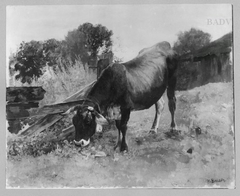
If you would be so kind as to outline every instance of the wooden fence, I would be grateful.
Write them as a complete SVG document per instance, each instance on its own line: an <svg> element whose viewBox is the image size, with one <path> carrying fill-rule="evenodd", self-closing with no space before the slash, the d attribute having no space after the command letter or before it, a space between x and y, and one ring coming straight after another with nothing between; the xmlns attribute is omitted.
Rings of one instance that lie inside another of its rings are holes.
<svg viewBox="0 0 240 196"><path fill-rule="evenodd" d="M18 133L18 132L21 128L21 120L19 119L24 119L28 117L30 117L29 109L36 108L38 108L39 104L39 101L43 99L46 91L41 87L8 87L6 90L6 102L7 100L6 107L6 117L9 125L8 130L12 133Z"/></svg>

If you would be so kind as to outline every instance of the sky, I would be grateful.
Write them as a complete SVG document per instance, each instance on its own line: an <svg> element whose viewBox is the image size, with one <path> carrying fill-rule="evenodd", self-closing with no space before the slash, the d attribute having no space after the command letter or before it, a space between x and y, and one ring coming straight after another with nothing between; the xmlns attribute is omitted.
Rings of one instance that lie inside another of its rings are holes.
<svg viewBox="0 0 240 196"><path fill-rule="evenodd" d="M162 41L168 41L172 46L177 39L177 36L180 31L187 31L193 27L202 30L211 34L212 40L216 40L232 30L232 8L230 4L213 4L171 5L152 4L148 5L143 5L67 5L23 6L7 6L6 42L7 46L7 61L10 52L15 52L20 43L23 41L27 42L32 40L41 41L53 38L59 40L63 40L67 33L85 22L89 22L93 24L100 24L106 26L108 29L113 31L113 53L124 61L130 60L136 56L141 49L151 46Z"/></svg>

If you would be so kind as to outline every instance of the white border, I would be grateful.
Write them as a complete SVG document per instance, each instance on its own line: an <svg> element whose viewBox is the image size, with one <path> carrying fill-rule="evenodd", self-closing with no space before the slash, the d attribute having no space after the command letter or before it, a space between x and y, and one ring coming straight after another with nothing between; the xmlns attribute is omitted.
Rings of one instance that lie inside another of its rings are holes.
<svg viewBox="0 0 240 196"><path fill-rule="evenodd" d="M240 80L239 73L240 65L238 65L240 61L239 39L240 1L236 0L220 0L216 1L212 0L203 0L199 1L187 0L179 0L181 1L173 0L41 0L43 1L35 0L1 0L0 5L0 58L1 66L4 71L0 71L0 103L1 101L0 107L1 111L0 116L1 121L0 126L0 136L1 140L0 145L0 153L1 157L0 166L0 194L5 196L10 195L26 196L29 195L64 195L68 194L75 195L102 195L106 196L119 195L125 195L125 196L134 194L139 196L152 195L169 195L167 196L176 195L188 195L199 196L197 195L212 196L216 195L219 196L226 195L230 196L235 195L240 195L239 172L239 167L237 167L236 185L236 189L231 190L229 189L157 189L149 189L145 188L141 189L94 189L90 190L76 189L14 189L8 190L6 189L5 168L6 140L5 142L6 130L5 116L6 114L5 103L6 97L5 93L6 89L5 75L6 61L6 5L60 5L103 4L222 4L233 4L233 19L234 41L234 65L235 111L235 115L236 159L237 165L239 165L239 147L238 142L239 140L240 128L238 119L239 115L239 104Z"/></svg>

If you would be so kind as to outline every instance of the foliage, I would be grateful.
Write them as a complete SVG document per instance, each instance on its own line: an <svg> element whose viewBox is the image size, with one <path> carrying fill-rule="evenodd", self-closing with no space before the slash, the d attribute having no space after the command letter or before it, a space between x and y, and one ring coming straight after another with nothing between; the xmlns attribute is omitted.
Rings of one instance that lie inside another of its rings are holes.
<svg viewBox="0 0 240 196"><path fill-rule="evenodd" d="M69 56L72 62L74 63L78 60L81 59L82 62L84 66L84 70L85 68L86 70L85 65L88 61L88 57L89 57L88 51L86 47L85 40L85 35L81 32L80 32L75 29L76 30L71 31L70 30L65 38L65 42L67 49L68 47L69 52Z"/></svg>
<svg viewBox="0 0 240 196"><path fill-rule="evenodd" d="M18 74L14 77L18 80L20 79L22 83L26 83L30 84L34 80L36 80L43 75L45 70L46 66L54 67L54 71L58 66L62 71L62 69L59 65L61 61L64 56L64 48L61 42L54 39L50 39L45 41L35 41L33 40L29 42L22 42L19 47L17 53L11 56L9 64L10 74L13 75L15 70ZM65 69L67 68L66 64L70 62L65 60L61 65L65 65ZM68 58L63 58L66 59Z"/></svg>
<svg viewBox="0 0 240 196"><path fill-rule="evenodd" d="M49 67L42 77L41 77L36 81L33 82L32 85L37 86L42 86L45 91L46 89L46 92L42 101L41 99L40 106L41 106L62 101L82 88L88 83L91 82L89 78L91 77L91 75L86 73L84 70L81 62L77 61L75 64L71 65L70 66L67 73L63 71L62 71L57 67L55 71L54 72L53 68Z"/></svg>
<svg viewBox="0 0 240 196"><path fill-rule="evenodd" d="M84 24L79 26L78 29L78 31L83 32L86 37L86 40L87 46L92 55L96 55L98 52L100 48L105 47L105 50L108 50L112 43L111 37L113 34L111 30L109 31L106 27L99 24L94 26L90 23L84 23Z"/></svg>
<svg viewBox="0 0 240 196"><path fill-rule="evenodd" d="M87 71L85 64L94 64L97 58L97 54L101 51L102 52L106 52L110 51L112 43L111 37L113 33L104 26L99 24L94 26L90 23L85 23L79 26L77 30L69 31L65 39L66 40L59 41L55 39L51 39L43 41L37 41L33 40L29 42L22 42L19 47L17 52L9 57L9 67L10 75L14 75L14 72L17 72L15 78L23 83L27 83L29 84L36 80L42 76L46 70L46 67L52 67L54 72L58 70L62 72L69 72L69 68L77 62L82 61L85 71Z"/></svg>
<svg viewBox="0 0 240 196"><path fill-rule="evenodd" d="M31 41L27 43L23 42L21 43L18 51L15 56L16 62L15 67L15 71L19 71L20 72L16 75L16 79L21 79L22 84L23 83L27 82L28 83L32 83L32 79L36 79L40 77L43 74L42 69L45 63L45 57L43 51L43 45L41 42L37 41Z"/></svg>
<svg viewBox="0 0 240 196"><path fill-rule="evenodd" d="M71 148L75 146L73 145L72 144L73 134L71 133L67 135L63 138L61 139L60 135L62 134L62 130L72 125L72 120L73 114L69 114L71 115L66 116L42 132L38 133L34 135L25 137L9 133L8 132L7 143L7 153L9 158L11 157L15 157L29 155L34 157L38 156L52 152L56 150L61 150L61 151L66 153L67 148Z"/></svg>
<svg viewBox="0 0 240 196"><path fill-rule="evenodd" d="M45 153L49 150L50 151L54 149L56 149L56 143L43 142L38 136L37 140L36 138L26 138L14 137L12 138L8 138L7 149L7 153L9 157L16 156L30 155L36 157L34 156L39 156Z"/></svg>
<svg viewBox="0 0 240 196"><path fill-rule="evenodd" d="M180 55L181 55L189 53L193 53L197 50L209 44L211 40L211 36L210 34L194 28L192 28L188 31L180 32L178 34L178 39L174 44L174 50Z"/></svg>
<svg viewBox="0 0 240 196"><path fill-rule="evenodd" d="M28 138L14 137L12 136L8 138L7 150L7 154L9 159L19 159L19 157L27 156L31 156L36 157L53 152L55 152L55 154L59 154L62 156L72 156L70 155L69 155L75 147L72 142L72 141L65 140L61 141L49 141L46 139L52 135L48 133L40 133L42 134L37 136L39 137Z"/></svg>
<svg viewBox="0 0 240 196"><path fill-rule="evenodd" d="M31 86L42 86L42 87L46 92L44 96L44 99L40 101L40 107L47 104L55 103L63 101L65 99L78 91L89 83L96 79L96 77L95 73L89 73L84 71L81 61L76 61L76 63L72 64L68 67L68 71L61 71L59 67L54 68L52 67L47 66L42 76L41 76L37 79L33 81L32 80ZM10 75L10 81L11 81L10 85L19 86L30 86L26 84L22 84L21 81L14 79L14 75ZM61 68L65 65L60 65Z"/></svg>
<svg viewBox="0 0 240 196"><path fill-rule="evenodd" d="M43 44L45 56L46 65L53 68L54 72L55 71L58 69L63 72L64 71L68 71L68 69L72 64L71 59L69 59L69 50L67 47L66 43L63 41L59 41L55 39L48 39L50 40L46 40Z"/></svg>
<svg viewBox="0 0 240 196"><path fill-rule="evenodd" d="M103 53L109 51L112 44L111 36L113 35L112 31L107 29L106 27L99 24L94 26L93 24L89 23L85 23L81 25L76 29L67 33L69 34L65 37L66 43L67 45L70 50L71 58L74 63L78 56L82 61L84 66L86 63L90 64L94 64L90 61L95 61L98 53L99 53L101 49Z"/></svg>

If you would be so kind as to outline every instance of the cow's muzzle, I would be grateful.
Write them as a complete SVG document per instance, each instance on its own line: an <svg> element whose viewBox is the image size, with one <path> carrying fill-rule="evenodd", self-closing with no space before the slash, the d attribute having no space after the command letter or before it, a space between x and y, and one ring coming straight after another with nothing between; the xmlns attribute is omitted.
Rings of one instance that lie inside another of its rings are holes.
<svg viewBox="0 0 240 196"><path fill-rule="evenodd" d="M90 141L90 139L86 140L82 139L79 141L74 140L75 145L79 146L84 147L88 145L89 145Z"/></svg>

